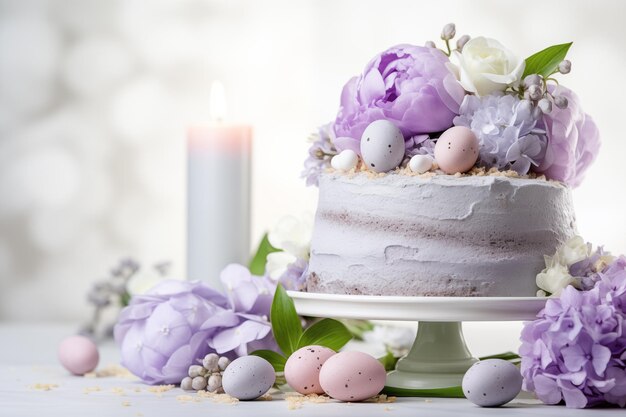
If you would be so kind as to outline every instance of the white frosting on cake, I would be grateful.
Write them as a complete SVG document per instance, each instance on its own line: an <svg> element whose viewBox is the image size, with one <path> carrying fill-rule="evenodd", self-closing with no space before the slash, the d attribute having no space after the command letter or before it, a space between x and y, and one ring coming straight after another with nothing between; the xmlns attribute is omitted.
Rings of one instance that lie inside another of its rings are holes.
<svg viewBox="0 0 626 417"><path fill-rule="evenodd" d="M384 295L481 296L533 296L536 292L535 275L544 268L544 254L554 253L557 247L575 233L575 218L569 189L560 183L533 179L512 178L501 176L473 176L459 177L444 175L421 177L396 174L374 177L366 173L350 174L333 172L323 174L320 179L320 194L313 233L307 290L313 292Z"/></svg>

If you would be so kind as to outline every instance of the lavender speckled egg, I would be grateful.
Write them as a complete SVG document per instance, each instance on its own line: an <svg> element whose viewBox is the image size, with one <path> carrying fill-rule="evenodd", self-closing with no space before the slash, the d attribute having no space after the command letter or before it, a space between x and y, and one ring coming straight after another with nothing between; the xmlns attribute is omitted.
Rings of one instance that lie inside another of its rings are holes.
<svg viewBox="0 0 626 417"><path fill-rule="evenodd" d="M467 171L472 168L478 159L479 151L479 143L477 137L469 128L462 126L455 126L445 131L437 141L434 151L435 160L441 170L448 174L462 173Z"/></svg>
<svg viewBox="0 0 626 417"><path fill-rule="evenodd" d="M337 353L331 349L316 345L310 345L297 350L289 357L285 365L284 374L287 382L293 389L302 394L311 394L309 393L323 394L324 392L320 384L319 375L323 364L332 356Z"/></svg>
<svg viewBox="0 0 626 417"><path fill-rule="evenodd" d="M462 381L462 390L467 399L473 403L482 407L494 407L503 405L514 399L520 392L522 385L522 377L518 368L510 362L499 359L488 359L476 363L466 372Z"/></svg>
<svg viewBox="0 0 626 417"><path fill-rule="evenodd" d="M252 355L248 356L243 356L238 358L228 365L222 376L222 386L226 394L241 400L253 400L263 395L271 388L275 381L275 372L271 364L266 360L257 356Z"/></svg>
<svg viewBox="0 0 626 417"><path fill-rule="evenodd" d="M386 172L394 169L399 166L404 157L405 149L404 138L400 130L393 123L386 120L378 120L369 124L363 133L360 144L361 157L365 164L371 169L376 172Z"/></svg>
<svg viewBox="0 0 626 417"><path fill-rule="evenodd" d="M89 338L77 335L65 338L60 344L58 350L58 358L61 364L71 373L77 375L83 375L96 369L99 361L99 353L96 344Z"/></svg>
<svg viewBox="0 0 626 417"><path fill-rule="evenodd" d="M382 364L375 358L365 353L356 351L343 351L329 358L324 364L320 372L320 383L325 393L331 397L343 401L352 402L365 400L378 394L384 387L386 380L386 372Z"/></svg>

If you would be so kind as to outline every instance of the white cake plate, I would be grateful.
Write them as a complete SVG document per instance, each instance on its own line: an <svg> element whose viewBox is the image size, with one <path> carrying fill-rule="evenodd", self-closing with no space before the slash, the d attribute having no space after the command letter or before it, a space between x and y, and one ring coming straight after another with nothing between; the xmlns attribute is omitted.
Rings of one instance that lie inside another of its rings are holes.
<svg viewBox="0 0 626 417"><path fill-rule="evenodd" d="M302 315L318 317L336 317L357 319L378 320L419 321L416 339L409 353L397 362L396 369L388 374L386 386L401 394L403 390L425 390L458 387L461 383L463 375L477 359L472 356L465 343L461 325L461 321L515 321L532 320L545 305L546 299L534 297L419 297L343 295L312 293L288 291L289 295L294 301L297 312Z"/></svg>

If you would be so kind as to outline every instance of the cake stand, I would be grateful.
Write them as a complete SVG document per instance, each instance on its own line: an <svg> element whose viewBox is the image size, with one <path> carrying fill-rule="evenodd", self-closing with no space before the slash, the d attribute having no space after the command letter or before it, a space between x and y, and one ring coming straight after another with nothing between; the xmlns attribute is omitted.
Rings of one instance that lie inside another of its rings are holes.
<svg viewBox="0 0 626 417"><path fill-rule="evenodd" d="M288 291L289 296L293 299L297 312L302 315L318 317L335 317L370 320L419 321L415 342L407 355L398 361L396 369L388 374L386 386L396 394L402 395L402 390L425 390L457 387L461 385L462 377L469 367L477 361L468 350L463 336L461 322L466 321L515 321L532 320L545 305L546 299L534 297L415 297L393 296L341 295Z"/></svg>

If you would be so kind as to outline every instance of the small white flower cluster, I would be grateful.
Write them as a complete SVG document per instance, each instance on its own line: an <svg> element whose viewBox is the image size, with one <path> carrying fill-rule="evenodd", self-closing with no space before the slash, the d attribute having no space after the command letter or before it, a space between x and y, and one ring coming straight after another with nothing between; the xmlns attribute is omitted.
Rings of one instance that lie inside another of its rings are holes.
<svg viewBox="0 0 626 417"><path fill-rule="evenodd" d="M558 296L569 284L580 289L581 285L581 281L580 277L572 276L570 272L570 267L575 264L591 257L593 252L591 244L585 242L583 238L579 236L575 236L571 238L557 250L554 256L545 256L546 268L539 273L536 277L536 282L539 289L536 295L542 297L550 294ZM594 272L601 271L607 265L613 261L614 257L608 253L598 256L590 269Z"/></svg>
<svg viewBox="0 0 626 417"><path fill-rule="evenodd" d="M266 273L274 280L278 280L286 272L289 265L300 259L308 262L310 254L310 246L313 227L313 216L310 212L306 212L299 216L286 216L280 219L276 225L267 236L272 246L283 251L270 253L267 258Z"/></svg>
<svg viewBox="0 0 626 417"><path fill-rule="evenodd" d="M230 359L223 356L219 356L215 353L211 353L206 355L202 361L202 365L190 365L188 372L188 376L183 379L180 384L181 388L188 391L196 391L205 390L209 392L223 393L222 382L222 374L226 369L230 363Z"/></svg>

